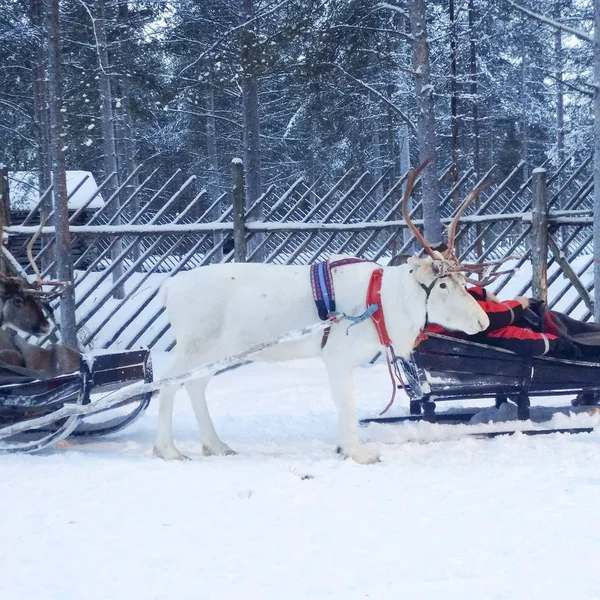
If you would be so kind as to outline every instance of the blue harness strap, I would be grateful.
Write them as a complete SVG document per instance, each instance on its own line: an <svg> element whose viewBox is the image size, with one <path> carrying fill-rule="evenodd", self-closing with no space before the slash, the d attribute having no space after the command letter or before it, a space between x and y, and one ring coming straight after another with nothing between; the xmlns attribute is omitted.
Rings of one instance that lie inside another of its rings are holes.
<svg viewBox="0 0 600 600"><path fill-rule="evenodd" d="M314 300L318 311L318 315L321 320L327 320L331 314L336 312L335 294L333 287L332 269L346 265L372 261L356 258L347 258L334 261L328 260L311 265L310 270L311 282Z"/></svg>

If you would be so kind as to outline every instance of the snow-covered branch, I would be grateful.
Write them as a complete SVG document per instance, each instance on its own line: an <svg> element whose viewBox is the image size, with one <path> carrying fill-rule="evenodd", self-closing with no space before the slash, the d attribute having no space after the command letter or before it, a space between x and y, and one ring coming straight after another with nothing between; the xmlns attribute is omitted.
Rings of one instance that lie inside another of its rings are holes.
<svg viewBox="0 0 600 600"><path fill-rule="evenodd" d="M507 0L511 5L519 11L536 20L543 23L571 34L581 40L591 43L593 43L594 39L592 35L582 31L563 24L559 22L521 6L512 0Z"/></svg>
<svg viewBox="0 0 600 600"><path fill-rule="evenodd" d="M405 113L381 93L371 86L363 81L355 77L338 64L334 63L322 63L323 65L333 67L340 71L350 79L376 96L380 99L403 119L411 129L412 131L416 133L416 129L413 123Z"/></svg>
<svg viewBox="0 0 600 600"><path fill-rule="evenodd" d="M251 24L275 12L287 4L291 3L291 0L284 0L272 8L261 13L230 29L226 32L206 50L199 55L196 59L179 71L177 75L178 77L188 70L193 67L214 50L224 41L234 33L246 28Z"/></svg>

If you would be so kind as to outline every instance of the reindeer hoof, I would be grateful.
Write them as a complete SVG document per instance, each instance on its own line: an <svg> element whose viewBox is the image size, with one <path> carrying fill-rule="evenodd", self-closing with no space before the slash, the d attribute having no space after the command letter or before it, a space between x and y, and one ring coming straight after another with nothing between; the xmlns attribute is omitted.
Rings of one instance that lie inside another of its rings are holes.
<svg viewBox="0 0 600 600"><path fill-rule="evenodd" d="M184 461L191 460L190 458L180 453L175 447L167 448L159 448L158 446L154 446L153 451L153 456L168 461L173 460Z"/></svg>
<svg viewBox="0 0 600 600"><path fill-rule="evenodd" d="M214 445L210 445L204 444L202 448L204 456L230 456L238 454L231 448L226 444L221 442L220 444Z"/></svg>
<svg viewBox="0 0 600 600"><path fill-rule="evenodd" d="M356 462L360 464L375 464L380 462L379 455L375 452L371 451L364 446L360 446L358 447L354 447L351 451L345 452L340 446L336 450L338 454L340 454L346 458L350 458Z"/></svg>

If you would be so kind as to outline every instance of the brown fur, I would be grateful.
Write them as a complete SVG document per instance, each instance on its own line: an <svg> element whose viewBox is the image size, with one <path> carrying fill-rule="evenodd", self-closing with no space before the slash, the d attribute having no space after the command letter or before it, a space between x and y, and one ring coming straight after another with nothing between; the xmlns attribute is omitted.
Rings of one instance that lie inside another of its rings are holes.
<svg viewBox="0 0 600 600"><path fill-rule="evenodd" d="M58 375L69 373L80 369L80 364L81 356L79 352L67 346L59 344L53 344L46 348L43 348L29 343L19 336L17 334L14 338L15 349L20 353L24 360L24 366L34 371L41 373L47 377L54 377Z"/></svg>
<svg viewBox="0 0 600 600"><path fill-rule="evenodd" d="M45 378L49 378L79 370L81 357L79 352L67 346L56 344L43 348L29 343L12 330L0 330L0 361L16 366L24 367L39 373Z"/></svg>

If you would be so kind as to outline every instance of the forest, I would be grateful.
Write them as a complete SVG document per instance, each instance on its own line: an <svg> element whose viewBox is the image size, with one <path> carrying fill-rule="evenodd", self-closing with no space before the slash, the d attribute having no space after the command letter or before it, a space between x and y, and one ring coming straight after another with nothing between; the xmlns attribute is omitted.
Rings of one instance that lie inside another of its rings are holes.
<svg viewBox="0 0 600 600"><path fill-rule="evenodd" d="M592 0L429 0L374 2L370 0L187 0L0 0L0 160L10 171L36 170L43 190L50 185L53 163L62 158L67 168L92 171L100 181L108 173L117 172L114 184L127 179L137 165L149 160L168 176L178 167L202 180L214 199L228 184L231 159L239 156L245 160L248 196L255 199L271 183L290 183L301 175L310 181L323 174L338 175L351 167L378 175L388 172L390 181L427 157L433 161L423 192L436 198L436 174L451 165L457 173L472 166L478 174L497 164L495 175L500 179L524 159L528 170L547 161L559 165L566 157L588 155L593 149L592 45L571 34L570 29L585 33L594 30ZM436 224L424 217L430 239L437 237ZM560 29L543 22L545 18L565 25Z"/></svg>

